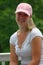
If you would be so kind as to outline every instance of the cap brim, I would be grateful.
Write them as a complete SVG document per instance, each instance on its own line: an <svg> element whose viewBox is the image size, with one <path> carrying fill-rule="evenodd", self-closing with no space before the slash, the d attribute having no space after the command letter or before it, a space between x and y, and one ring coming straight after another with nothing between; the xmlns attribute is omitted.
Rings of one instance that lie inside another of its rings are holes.
<svg viewBox="0 0 43 65"><path fill-rule="evenodd" d="M30 16L29 12L28 12L24 10L20 9L20 10L15 11L15 14L19 12L23 12L29 16Z"/></svg>

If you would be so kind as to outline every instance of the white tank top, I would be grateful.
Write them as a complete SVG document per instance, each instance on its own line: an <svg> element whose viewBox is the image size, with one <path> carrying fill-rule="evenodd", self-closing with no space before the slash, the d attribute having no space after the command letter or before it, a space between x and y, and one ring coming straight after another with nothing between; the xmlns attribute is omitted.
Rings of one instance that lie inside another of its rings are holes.
<svg viewBox="0 0 43 65"><path fill-rule="evenodd" d="M16 45L15 46L15 51L19 59L20 56L21 60L21 65L27 65L32 59L32 52L31 43L32 39L36 37L37 36L43 37L42 36L42 34L38 28L33 28L31 32L29 33L28 34L25 40L22 45L22 46L21 50L18 46L18 41L17 32L15 32L12 36L11 34L10 40L10 44ZM43 61L42 60L43 56L43 52L41 52L41 57L39 65L43 65ZM42 46L43 48L43 43ZM43 50L42 49L42 51L43 51Z"/></svg>

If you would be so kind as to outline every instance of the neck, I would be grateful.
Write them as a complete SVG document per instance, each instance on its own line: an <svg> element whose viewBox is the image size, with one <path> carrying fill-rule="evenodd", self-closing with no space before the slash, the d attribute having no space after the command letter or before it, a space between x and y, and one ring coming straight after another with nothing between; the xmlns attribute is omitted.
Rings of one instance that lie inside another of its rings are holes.
<svg viewBox="0 0 43 65"><path fill-rule="evenodd" d="M28 27L24 27L20 25L17 26L19 26L19 30L22 32L28 32L29 31Z"/></svg>
<svg viewBox="0 0 43 65"><path fill-rule="evenodd" d="M30 31L26 28L20 28L20 31L23 32L27 32Z"/></svg>

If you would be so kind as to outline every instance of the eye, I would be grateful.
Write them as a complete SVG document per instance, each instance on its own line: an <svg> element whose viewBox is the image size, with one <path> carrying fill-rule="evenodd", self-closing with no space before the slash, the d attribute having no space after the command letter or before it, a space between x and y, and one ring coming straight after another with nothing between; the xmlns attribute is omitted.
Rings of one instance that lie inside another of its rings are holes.
<svg viewBox="0 0 43 65"><path fill-rule="evenodd" d="M21 15L21 13L18 13L18 15Z"/></svg>
<svg viewBox="0 0 43 65"><path fill-rule="evenodd" d="M24 13L24 16L28 16L28 15Z"/></svg>
<svg viewBox="0 0 43 65"><path fill-rule="evenodd" d="M21 15L25 17L29 16L23 12L18 12L18 14L17 12L18 16L22 16Z"/></svg>

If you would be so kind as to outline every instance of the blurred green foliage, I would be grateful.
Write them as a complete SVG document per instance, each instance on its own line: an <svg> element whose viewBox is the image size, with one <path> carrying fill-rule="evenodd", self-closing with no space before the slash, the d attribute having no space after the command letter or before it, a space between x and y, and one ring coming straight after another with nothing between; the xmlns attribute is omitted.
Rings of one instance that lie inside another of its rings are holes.
<svg viewBox="0 0 43 65"><path fill-rule="evenodd" d="M9 41L11 34L15 32L18 28L17 23L16 25L15 14L14 13L17 5L22 2L26 2L31 4L33 9L33 16L32 16L34 21L36 25L41 31L43 34L43 0L38 0L40 1L36 0L0 0L0 53L3 52L9 52L10 51L9 46Z"/></svg>

